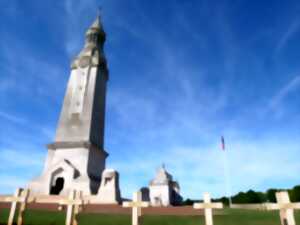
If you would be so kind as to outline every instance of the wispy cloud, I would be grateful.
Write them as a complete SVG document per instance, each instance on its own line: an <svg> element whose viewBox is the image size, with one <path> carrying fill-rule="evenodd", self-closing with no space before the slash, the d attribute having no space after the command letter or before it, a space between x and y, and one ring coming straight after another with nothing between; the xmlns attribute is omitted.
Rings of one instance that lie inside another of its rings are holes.
<svg viewBox="0 0 300 225"><path fill-rule="evenodd" d="M92 23L92 21L86 21L86 15L92 15L92 13L95 13L93 19L95 18L97 10L98 4L97 0L77 1L69 0L65 0L64 3L65 13L66 11L64 23L65 29L65 49L70 58L73 58L79 51L81 46L84 39L84 34L86 27L86 22Z"/></svg>
<svg viewBox="0 0 300 225"><path fill-rule="evenodd" d="M291 93L300 88L300 76L295 76L295 77L282 87L275 96L272 97L269 104L269 107L273 110L277 109L285 98Z"/></svg>
<svg viewBox="0 0 300 225"><path fill-rule="evenodd" d="M18 188L25 187L28 181L26 178L22 178L19 176L9 175L0 173L0 178L1 194L13 194L16 189Z"/></svg>
<svg viewBox="0 0 300 225"><path fill-rule="evenodd" d="M1 49L1 59L0 64L4 75L0 77L0 87L3 86L5 93L2 94L4 95L8 93L13 94L9 91L14 90L15 97L31 97L44 99L49 97L52 101L57 101L57 96L61 95L61 91L60 86L57 85L58 80L67 80L60 75L66 73L66 72L62 66L40 58L39 54L31 51L27 44L21 41L17 41L16 37L13 37L9 34L2 34L3 43L0 43ZM18 44L9 46L5 45L6 42L14 42ZM26 55L26 57L18 57L21 55ZM16 58L18 58L18 63L15 62Z"/></svg>
<svg viewBox="0 0 300 225"><path fill-rule="evenodd" d="M4 119L14 123L21 124L26 124L28 121L25 119L24 118L13 115L11 113L7 113L2 111L0 111L0 117L2 117Z"/></svg>
<svg viewBox="0 0 300 225"><path fill-rule="evenodd" d="M0 148L0 156L1 160L0 169L1 170L0 174L0 178L1 194L6 193L12 193L16 188L20 188L25 187L32 178L39 175L42 170L44 161L45 155L43 150L39 151L28 146L24 143L20 143L20 146L15 149L8 149Z"/></svg>
<svg viewBox="0 0 300 225"><path fill-rule="evenodd" d="M276 46L275 51L277 55L288 43L299 30L300 26L299 18L296 18L290 25L287 29L283 34L279 40Z"/></svg>
<svg viewBox="0 0 300 225"><path fill-rule="evenodd" d="M50 141L54 136L54 132L53 128L49 127L49 125L42 125L37 123L36 124L34 120L27 118L23 115L24 116L19 116L11 112L0 111L0 121L4 124L6 125L6 131L9 131L10 129L14 130L12 135L18 133L13 129L16 128L19 130L18 135L25 136L27 135L23 134L20 134L26 130L34 130L35 133L39 133L38 137L39 136L42 136L47 137ZM10 137L7 137L6 140L10 140ZM0 140L3 138L2 136Z"/></svg>
<svg viewBox="0 0 300 225"><path fill-rule="evenodd" d="M4 166L6 167L13 168L17 168L28 169L33 167L37 167L39 168L43 165L44 153L43 151L38 151L31 149L26 149L25 152L30 152L30 155L26 154L24 154L24 149L20 148L21 149L1 149L0 152L1 161L2 163L0 167Z"/></svg>

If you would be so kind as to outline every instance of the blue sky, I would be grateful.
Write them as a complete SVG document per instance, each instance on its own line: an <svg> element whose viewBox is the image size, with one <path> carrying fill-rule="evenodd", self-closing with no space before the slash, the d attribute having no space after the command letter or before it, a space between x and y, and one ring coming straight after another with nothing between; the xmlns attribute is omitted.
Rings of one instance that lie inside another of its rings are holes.
<svg viewBox="0 0 300 225"><path fill-rule="evenodd" d="M300 84L300 1L181 1L169 0L137 1L99 0L23 1L13 0L0 3L1 26L0 33L0 193L12 193L16 187L23 186L31 179L41 173L47 151L45 145L53 141L57 122L70 70L70 61L83 47L84 33L96 16L98 4L103 6L102 16L107 36L105 47L110 73L108 86L105 148L110 154L106 166L120 171L120 183L123 196L129 197L133 191L148 184L161 164L165 163L168 170L180 184L184 198L199 198L205 190L216 196L226 195L223 172L223 155L220 149L220 136L224 134L229 163L233 193L250 189L265 191L269 187L288 188L300 183L299 173L300 133L300 102L299 98Z"/></svg>

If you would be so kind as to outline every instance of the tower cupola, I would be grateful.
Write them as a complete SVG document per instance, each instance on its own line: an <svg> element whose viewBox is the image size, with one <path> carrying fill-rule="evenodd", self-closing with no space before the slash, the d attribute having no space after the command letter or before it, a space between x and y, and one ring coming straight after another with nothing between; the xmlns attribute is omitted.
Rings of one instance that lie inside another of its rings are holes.
<svg viewBox="0 0 300 225"><path fill-rule="evenodd" d="M85 35L85 44L83 48L77 56L72 62L71 64L71 68L74 69L80 68L88 66L93 67L99 67L99 69L104 70L103 75L107 80L108 78L108 72L107 63L104 51L104 44L106 39L106 35L101 21L101 17L98 15L96 19L88 29Z"/></svg>
<svg viewBox="0 0 300 225"><path fill-rule="evenodd" d="M100 45L101 49L105 41L106 37L106 35L104 31L100 16L97 16L96 20L93 23L89 28L86 33L86 39L85 44L88 45Z"/></svg>

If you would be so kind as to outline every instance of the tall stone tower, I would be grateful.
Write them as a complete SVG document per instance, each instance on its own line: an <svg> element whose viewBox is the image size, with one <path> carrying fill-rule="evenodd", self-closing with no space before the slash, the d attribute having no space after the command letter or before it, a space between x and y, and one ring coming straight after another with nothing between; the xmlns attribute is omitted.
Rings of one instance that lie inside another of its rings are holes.
<svg viewBox="0 0 300 225"><path fill-rule="evenodd" d="M106 88L106 83L108 79L108 73L106 60L103 49L106 36L99 17L95 21L87 31L86 36L85 45L83 49L71 64L71 73L58 126L56 135L55 142L48 146L52 149L56 149L68 146L77 147L85 144L92 145L102 151L103 151L104 128L105 106Z"/></svg>
<svg viewBox="0 0 300 225"><path fill-rule="evenodd" d="M106 36L99 16L89 28L86 33L85 44L79 55L75 58L71 64L71 72L67 87L54 142L48 145L48 153L44 169L42 175L30 183L29 187L34 193L41 194L67 194L70 189L75 189L82 190L84 194L97 194L101 181L101 175L105 168L105 160L108 155L104 149L104 130L105 112L106 84L108 80L108 70L103 48Z"/></svg>

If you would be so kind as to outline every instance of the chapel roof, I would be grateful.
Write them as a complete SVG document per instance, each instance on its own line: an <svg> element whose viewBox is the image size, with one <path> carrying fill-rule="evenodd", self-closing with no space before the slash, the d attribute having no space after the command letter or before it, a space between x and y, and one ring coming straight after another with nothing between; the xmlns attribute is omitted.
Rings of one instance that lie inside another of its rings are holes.
<svg viewBox="0 0 300 225"><path fill-rule="evenodd" d="M172 175L167 172L164 165L162 165L157 171L156 175L154 179L150 181L150 185L161 185L168 184L173 181Z"/></svg>

